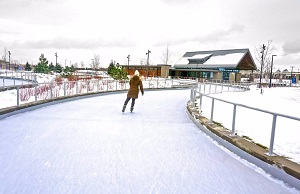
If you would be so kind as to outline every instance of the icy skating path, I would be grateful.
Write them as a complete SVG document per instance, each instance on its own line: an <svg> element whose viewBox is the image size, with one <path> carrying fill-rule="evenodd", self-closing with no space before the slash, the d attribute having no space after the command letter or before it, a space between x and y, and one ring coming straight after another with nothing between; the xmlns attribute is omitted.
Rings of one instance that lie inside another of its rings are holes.
<svg viewBox="0 0 300 194"><path fill-rule="evenodd" d="M135 112L130 114L128 106L125 113L121 113L122 105L126 97L126 93L88 98L50 106L1 120L0 121L0 193L257 193L300 193L296 189L287 187L280 181L272 179L258 168L237 157L225 149L219 146L196 127L186 114L186 103L189 97L190 90L174 90L172 91L148 91L136 101Z"/></svg>

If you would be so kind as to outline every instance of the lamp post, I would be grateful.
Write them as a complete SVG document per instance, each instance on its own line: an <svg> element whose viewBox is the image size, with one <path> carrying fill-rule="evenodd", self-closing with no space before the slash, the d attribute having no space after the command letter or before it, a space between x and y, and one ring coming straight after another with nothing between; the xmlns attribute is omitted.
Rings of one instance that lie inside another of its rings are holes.
<svg viewBox="0 0 300 194"><path fill-rule="evenodd" d="M263 93L262 88L262 74L264 61L263 60L264 53L265 47L265 45L263 44L261 53L262 53L261 69L260 74L260 82L259 86L261 89L261 95Z"/></svg>
<svg viewBox="0 0 300 194"><path fill-rule="evenodd" d="M291 68L291 77L290 86L291 88L292 80L292 74L294 66L291 66L292 70Z"/></svg>
<svg viewBox="0 0 300 194"><path fill-rule="evenodd" d="M148 65L147 69L147 73L146 77L148 77L149 65L149 55L151 52L149 49L146 54L147 56L147 67Z"/></svg>
<svg viewBox="0 0 300 194"><path fill-rule="evenodd" d="M9 57L9 71L10 69L10 59L11 53L12 52L8 51Z"/></svg>
<svg viewBox="0 0 300 194"><path fill-rule="evenodd" d="M56 59L56 66L57 64L57 58L58 56L56 51L55 55Z"/></svg>
<svg viewBox="0 0 300 194"><path fill-rule="evenodd" d="M270 77L269 88L271 88L272 75L273 61L273 57L278 55L272 55L271 66Z"/></svg>
<svg viewBox="0 0 300 194"><path fill-rule="evenodd" d="M67 59L65 59L65 69L66 67L66 63Z"/></svg>
<svg viewBox="0 0 300 194"><path fill-rule="evenodd" d="M128 61L128 65L129 67L130 55L127 56Z"/></svg>

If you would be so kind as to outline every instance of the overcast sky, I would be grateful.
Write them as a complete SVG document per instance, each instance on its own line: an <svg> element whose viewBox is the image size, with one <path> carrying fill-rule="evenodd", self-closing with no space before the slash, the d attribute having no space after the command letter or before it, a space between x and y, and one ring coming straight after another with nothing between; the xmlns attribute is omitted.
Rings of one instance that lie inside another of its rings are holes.
<svg viewBox="0 0 300 194"><path fill-rule="evenodd" d="M170 58L174 64L186 51L197 51L226 49L249 48L254 59L256 48L272 39L273 54L277 55L274 59L274 66L281 69L285 68L290 70L293 65L295 70L300 69L300 0L294 0L206 0L112 0L106 1L90 0L0 0L0 56L4 56L4 48L11 52L11 59L36 64L42 52L50 62L55 63L55 51L58 55L58 62L63 65L67 65L84 62L88 67L95 55L100 55L100 63L101 67L107 67L112 59L121 64L127 64L127 56L130 55L130 64L139 64L141 59L147 59L146 51L151 50L149 57L151 64L162 64L162 56L168 45L172 54Z"/></svg>

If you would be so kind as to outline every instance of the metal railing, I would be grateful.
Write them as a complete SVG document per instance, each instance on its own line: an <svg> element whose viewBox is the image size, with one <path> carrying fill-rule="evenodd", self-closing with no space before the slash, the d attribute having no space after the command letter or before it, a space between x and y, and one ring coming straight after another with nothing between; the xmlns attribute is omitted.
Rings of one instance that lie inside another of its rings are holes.
<svg viewBox="0 0 300 194"><path fill-rule="evenodd" d="M2 72L0 70L0 87L14 86L17 85L35 82L37 74L36 74L32 72L18 72L8 71Z"/></svg>
<svg viewBox="0 0 300 194"><path fill-rule="evenodd" d="M61 97L74 96L91 93L96 93L112 91L116 91L127 90L129 87L129 81L120 81L109 79L94 79L90 80L68 81L41 83L34 82L30 84L26 84L16 85L12 86L0 87L0 91L10 94L10 104L1 105L0 109L15 106L19 106L27 103L34 102L42 100L47 100ZM161 78L143 79L143 86L145 89L166 88L180 87L187 86L196 85L195 80L178 80Z"/></svg>
<svg viewBox="0 0 300 194"><path fill-rule="evenodd" d="M249 106L242 104L232 102L211 96L208 95L212 93L217 93L217 90L212 91L210 86L209 85L210 89L205 94L205 89L203 89L204 85L199 85L191 88L191 89L190 101L195 109L196 105L196 101L199 100L199 113L202 114L202 103L203 97L211 98L210 119L209 125L213 123L215 106L215 101L218 101L233 105L232 109L231 132L232 137L237 135L236 130L237 107L240 107L264 113L270 114L272 117L271 133L270 136L269 145L268 149L270 150L266 154L272 156L274 155L273 151L274 147L275 135L276 130L277 118L280 117L286 118L298 121L300 121L300 118L283 114L257 108ZM238 91L243 91L248 90L246 89L250 87L240 86ZM226 91L226 89L225 91L221 85L222 88L218 90L219 93Z"/></svg>

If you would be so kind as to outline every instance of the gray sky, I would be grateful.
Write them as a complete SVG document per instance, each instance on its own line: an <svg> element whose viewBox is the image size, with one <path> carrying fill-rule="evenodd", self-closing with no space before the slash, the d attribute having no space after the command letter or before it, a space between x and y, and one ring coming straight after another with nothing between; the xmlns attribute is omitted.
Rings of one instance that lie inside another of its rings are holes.
<svg viewBox="0 0 300 194"><path fill-rule="evenodd" d="M88 67L95 54L100 56L101 66L107 67L112 59L121 64L127 64L127 56L130 55L130 64L139 64L141 59L146 59L146 52L150 49L150 64L161 64L162 53L168 45L172 54L171 59L174 64L187 51L249 48L253 57L255 48L272 40L273 54L277 55L274 59L275 68L286 69L290 70L293 65L295 70L300 68L300 0L254 0L248 1L242 0L119 0L100 1L96 0L0 0L1 9L0 16L0 56L4 55L4 47L11 52L11 58L20 62L37 63L42 52L48 60L55 63L55 52L58 52L58 62L63 65L83 61Z"/></svg>

